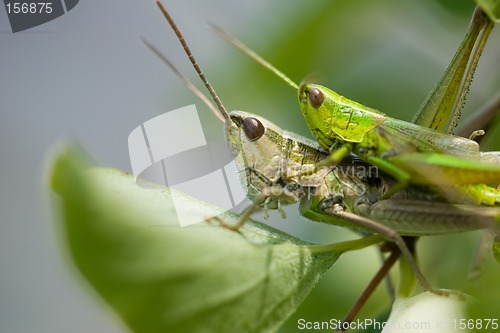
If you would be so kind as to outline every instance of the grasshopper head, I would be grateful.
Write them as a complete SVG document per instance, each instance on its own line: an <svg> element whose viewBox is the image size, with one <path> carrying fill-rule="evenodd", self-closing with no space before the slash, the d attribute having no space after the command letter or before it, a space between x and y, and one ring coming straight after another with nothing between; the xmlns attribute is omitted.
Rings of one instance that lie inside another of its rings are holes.
<svg viewBox="0 0 500 333"><path fill-rule="evenodd" d="M233 111L229 113L230 120L225 122L226 139L230 145L231 151L234 157L238 156L240 152L247 153L259 148L261 146L260 139L266 134L266 127L261 119L251 114L240 111Z"/></svg>
<svg viewBox="0 0 500 333"><path fill-rule="evenodd" d="M269 186L277 182L281 175L281 169L283 130L272 123L264 119L252 114L240 111L233 111L229 113L232 122L226 121L226 138L230 146L243 185L248 191L248 196L252 201Z"/></svg>
<svg viewBox="0 0 500 333"><path fill-rule="evenodd" d="M361 142L366 133L384 121L385 117L382 113L350 100L325 87L316 84L304 83L299 86L298 98L300 107L309 128L321 146L328 149L338 140L357 143Z"/></svg>
<svg viewBox="0 0 500 333"><path fill-rule="evenodd" d="M256 164L265 163L274 157L281 156L281 147L283 130L272 123L264 119L252 114L240 111L233 111L229 113L232 122L226 122L226 138L230 145L234 157L240 154L244 156L247 164Z"/></svg>
<svg viewBox="0 0 500 333"><path fill-rule="evenodd" d="M314 136L320 145L327 149L332 146L334 137L336 133L332 133L331 126L333 114L330 107L332 104L332 99L329 93L335 93L324 87L319 85L307 83L303 83L300 85L298 97L301 110L308 126Z"/></svg>

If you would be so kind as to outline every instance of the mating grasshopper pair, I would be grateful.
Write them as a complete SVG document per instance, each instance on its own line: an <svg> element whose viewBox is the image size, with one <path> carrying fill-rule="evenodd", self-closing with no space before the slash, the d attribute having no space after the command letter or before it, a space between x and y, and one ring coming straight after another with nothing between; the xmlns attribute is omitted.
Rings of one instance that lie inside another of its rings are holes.
<svg viewBox="0 0 500 333"><path fill-rule="evenodd" d="M493 205L498 201L498 193L495 187L479 187L479 196L469 194L478 184L495 185L500 182L500 168L495 160L497 153L482 154L474 141L448 135L454 125L446 126L440 119L456 118L461 105L452 113L446 113L449 108L450 94L464 96L470 81L469 75L473 70L492 24L480 11L476 11L469 33L444 78L457 74L461 78L467 73L461 93L457 84L450 84L445 92L436 88L414 121L427 127L407 124L393 119L341 97L321 86L308 84L297 86L301 108L311 129L321 146L299 136L286 136L280 128L255 115L237 111L228 113L200 70L175 24L163 7L158 3L204 83L209 90L225 121L227 139L234 154L250 199L271 209L280 209L281 204L301 202L301 214L312 220L352 227L378 233L383 237L396 243L424 288L435 291L421 272L400 234L413 236L446 233L494 227L500 212L500 208L461 204L463 200L442 195L450 186L460 194L467 190L465 198ZM477 177L464 179L450 178L442 184L433 179L419 182L424 177L412 167L417 162L424 166L446 171L453 170L458 174L468 173ZM495 163L485 164L471 162L465 158L448 155L482 158L491 155ZM339 126L331 111L339 111L346 121ZM424 184L427 188L411 187L400 191L409 184ZM389 174L374 174L374 166ZM365 162L349 155L351 151L356 152ZM467 72L463 65L468 63L472 54L473 60ZM450 157L451 163L444 161L441 156ZM476 51L472 53L476 41L480 41ZM488 196L493 197L493 202L483 199ZM423 210L426 214L414 213ZM416 140L409 139L416 134ZM316 116L309 119L312 112Z"/></svg>
<svg viewBox="0 0 500 333"><path fill-rule="evenodd" d="M271 71L298 92L298 101L303 115L311 132L321 146L331 152L330 156L320 163L335 165L351 152L395 178L398 182L385 196L389 197L409 184L435 186L452 201L458 200L450 194L467 193L464 197L465 202L493 205L500 202L500 192L496 187L500 182L500 152L480 153L478 144L472 140L452 135L472 79L479 57L493 27L493 23L478 7L473 15L469 30L448 69L415 116L413 123L391 118L380 112L350 100L325 87L305 82L299 86L284 74L233 37L214 26L215 30L223 37L246 54Z"/></svg>

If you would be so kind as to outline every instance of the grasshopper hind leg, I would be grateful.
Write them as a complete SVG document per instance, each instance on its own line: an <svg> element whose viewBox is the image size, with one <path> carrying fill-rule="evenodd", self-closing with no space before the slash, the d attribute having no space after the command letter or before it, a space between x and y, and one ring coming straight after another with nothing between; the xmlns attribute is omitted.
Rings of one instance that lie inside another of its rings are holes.
<svg viewBox="0 0 500 333"><path fill-rule="evenodd" d="M400 250L396 247L391 249L391 253L389 257L385 259L381 267L369 283L358 299L351 308L346 316L343 320L341 326L342 328L336 331L336 333L341 333L346 331L345 327L349 327L349 325L354 319L359 312L361 308L366 302L369 297L373 293L384 277L388 276L389 271L398 259L400 256Z"/></svg>
<svg viewBox="0 0 500 333"><path fill-rule="evenodd" d="M332 210L331 214L346 221L353 223L378 234L387 240L394 243L399 249L401 251L401 255L405 258L409 266L424 289L439 295L448 295L450 292L434 288L424 275L417 264L413 255L402 236L394 230L374 220L344 211L342 207L338 206L337 209Z"/></svg>

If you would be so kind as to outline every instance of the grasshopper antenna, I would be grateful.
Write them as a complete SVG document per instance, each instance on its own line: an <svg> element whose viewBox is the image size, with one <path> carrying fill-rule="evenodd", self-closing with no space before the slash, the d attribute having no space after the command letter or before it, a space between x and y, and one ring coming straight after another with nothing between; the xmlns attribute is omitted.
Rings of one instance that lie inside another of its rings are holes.
<svg viewBox="0 0 500 333"><path fill-rule="evenodd" d="M201 70L187 44L183 36L173 20L167 11L163 6L160 1L156 1L156 3L163 15L167 20L182 46L189 59L200 78L205 85L225 120L232 122L226 109L213 88L210 84Z"/></svg>
<svg viewBox="0 0 500 333"><path fill-rule="evenodd" d="M146 38L142 37L141 39L146 46L165 63L173 72L183 83L186 87L190 90L208 106L219 120L224 123L226 118L222 116L221 113L213 103L197 88L177 69L169 59L150 42Z"/></svg>
<svg viewBox="0 0 500 333"><path fill-rule="evenodd" d="M235 47L240 50L252 59L266 68L283 80L283 81L296 90L300 89L297 84L282 72L275 67L259 55L246 46L246 45L236 38L226 32L222 29L216 25L212 23L208 23L213 30L219 35Z"/></svg>

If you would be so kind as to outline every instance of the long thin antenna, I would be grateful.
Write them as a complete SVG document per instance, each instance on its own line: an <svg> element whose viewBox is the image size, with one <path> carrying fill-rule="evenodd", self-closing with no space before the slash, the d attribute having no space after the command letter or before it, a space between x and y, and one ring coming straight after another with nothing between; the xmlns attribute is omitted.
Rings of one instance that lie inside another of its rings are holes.
<svg viewBox="0 0 500 333"><path fill-rule="evenodd" d="M141 39L146 46L165 63L183 83L186 87L190 90L208 106L219 120L224 123L225 119L213 103L197 88L177 69L169 59L150 42L146 38L142 37Z"/></svg>
<svg viewBox="0 0 500 333"><path fill-rule="evenodd" d="M239 40L226 32L222 29L213 23L208 23L215 32L234 46L239 49L244 53L255 61L263 66L275 74L290 86L296 90L299 88L297 84L282 72L275 67L249 48L243 43Z"/></svg>
<svg viewBox="0 0 500 333"><path fill-rule="evenodd" d="M173 20L167 11L160 2L161 1L156 1L156 3L163 15L167 20L182 46L189 59L197 73L209 92L220 111L226 120L227 121L231 121L228 113L215 91L210 84L201 70L189 48L183 36Z"/></svg>

